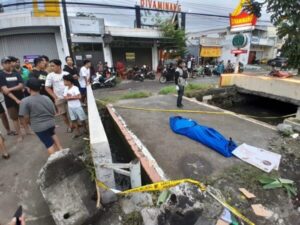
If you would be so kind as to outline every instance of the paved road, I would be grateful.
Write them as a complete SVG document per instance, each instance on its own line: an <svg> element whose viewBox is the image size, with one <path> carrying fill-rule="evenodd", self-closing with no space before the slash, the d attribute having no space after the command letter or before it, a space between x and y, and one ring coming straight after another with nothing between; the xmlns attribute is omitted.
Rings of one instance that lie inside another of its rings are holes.
<svg viewBox="0 0 300 225"><path fill-rule="evenodd" d="M4 135L9 153L11 154L11 158L7 160L0 159L0 224L6 224L10 220L18 206L22 204L27 220L27 225L55 225L55 224L50 215L49 209L43 198L36 182L39 171L46 161L48 156L44 147L35 135L27 136L21 143L16 143L16 138ZM67 134L65 126L63 124L59 119L57 122L59 126L57 129L58 134L63 144L63 147L69 147L74 150L82 147L81 140L79 139L75 141L71 138L71 134ZM1 123L0 128L3 134L5 134Z"/></svg>
<svg viewBox="0 0 300 225"><path fill-rule="evenodd" d="M225 169L242 162L235 158L226 158L212 150L202 145L183 136L178 135L172 132L169 126L169 120L170 116L179 114L158 112L150 112L129 110L116 107L116 111L125 121L128 127L144 144L169 178L175 179L182 178L193 178L198 180L202 180L207 176L221 174ZM191 118L204 125L215 128L227 137L231 137L239 144L245 143L263 148L267 148L269 140L277 135L275 131L258 124L233 116L223 115L181 114L181 116ZM123 100L113 105L117 106L121 105L135 107L152 108L175 109L176 97L172 95L163 96L157 95L145 99ZM212 111L212 109L194 102L186 100L183 103L186 109Z"/></svg>
<svg viewBox="0 0 300 225"><path fill-rule="evenodd" d="M134 81L130 81L127 80L123 81L114 88L108 88L98 89L94 91L94 94L96 98L103 98L111 96L116 96L121 95L129 91L148 91L154 94L157 94L162 88L166 86L175 85L174 82L169 82L165 84L160 84L158 80L145 80L144 82ZM217 76L213 76L211 77L206 77L202 78L199 77L195 79L189 79L189 83L199 83L214 84L218 84L219 82L219 77Z"/></svg>

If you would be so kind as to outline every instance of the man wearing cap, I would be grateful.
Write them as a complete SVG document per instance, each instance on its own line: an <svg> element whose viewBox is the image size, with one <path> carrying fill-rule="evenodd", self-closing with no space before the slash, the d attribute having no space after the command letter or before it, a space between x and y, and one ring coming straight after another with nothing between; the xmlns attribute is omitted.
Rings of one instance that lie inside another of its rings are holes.
<svg viewBox="0 0 300 225"><path fill-rule="evenodd" d="M18 73L12 71L11 59L8 57L6 57L1 60L1 62L3 69L0 74L0 86L2 91L4 95L4 98L8 113L13 122L13 123L18 136L19 134L18 141L22 140L20 129L19 117L18 114L20 101L22 100L23 96L23 81L21 77Z"/></svg>

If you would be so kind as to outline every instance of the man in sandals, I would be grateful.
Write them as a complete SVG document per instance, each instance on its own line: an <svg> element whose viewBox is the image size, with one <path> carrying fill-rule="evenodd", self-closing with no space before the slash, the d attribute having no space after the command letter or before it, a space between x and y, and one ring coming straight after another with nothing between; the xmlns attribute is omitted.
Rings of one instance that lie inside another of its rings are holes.
<svg viewBox="0 0 300 225"><path fill-rule="evenodd" d="M24 124L30 124L32 129L36 134L47 149L49 156L57 151L62 150L62 145L61 147L60 141L55 132L55 108L53 103L50 98L44 95L40 95L41 84L39 80L35 78L28 79L27 85L28 91L31 95L21 101L20 105L19 116L23 119L21 119Z"/></svg>
<svg viewBox="0 0 300 225"><path fill-rule="evenodd" d="M67 125L67 132L70 133L72 132L71 124L70 123L67 114L67 102L64 98L64 95L63 97L65 87L64 85L63 76L67 75L68 73L63 71L61 65L62 67L62 62L58 59L54 59L50 61L50 65L51 69L53 72L48 74L46 79L45 86L46 90L50 96L54 99L57 110L57 114L62 116L66 125Z"/></svg>

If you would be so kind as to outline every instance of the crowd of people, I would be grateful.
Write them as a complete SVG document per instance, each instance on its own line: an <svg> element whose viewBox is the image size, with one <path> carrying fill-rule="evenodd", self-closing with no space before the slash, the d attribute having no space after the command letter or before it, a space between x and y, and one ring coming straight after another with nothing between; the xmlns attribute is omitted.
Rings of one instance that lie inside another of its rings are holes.
<svg viewBox="0 0 300 225"><path fill-rule="evenodd" d="M0 106L0 117L3 125L6 131L6 135L15 136L17 141L21 142L25 136L35 134L45 146L49 155L64 148L55 132L55 116L61 116L66 126L66 132L70 133L74 132L73 138L77 138L82 135L88 132L86 120L87 118L84 108L86 105L86 87L89 85L91 61L85 60L79 72L70 56L65 58L65 65L62 69L62 62L58 59L49 60L47 56L42 55L34 59L33 66L27 62L22 66L19 59L12 56L1 58L0 81L0 89L3 95ZM0 134L0 151L3 159L10 159L9 151L4 142L4 135ZM12 122L14 129L11 129L7 114Z"/></svg>

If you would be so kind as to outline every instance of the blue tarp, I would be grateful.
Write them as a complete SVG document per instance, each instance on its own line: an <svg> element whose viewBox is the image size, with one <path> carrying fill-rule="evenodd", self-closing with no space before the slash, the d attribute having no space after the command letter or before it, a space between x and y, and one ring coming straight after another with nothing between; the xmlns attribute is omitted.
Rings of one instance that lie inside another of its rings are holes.
<svg viewBox="0 0 300 225"><path fill-rule="evenodd" d="M170 126L173 131L174 132L178 134L183 135L203 144L207 146L208 147L213 149L221 154L226 157L230 157L232 156L232 152L237 146L231 139L227 140L224 136L214 129L212 128L200 125L195 121L178 116L174 117L170 117Z"/></svg>

